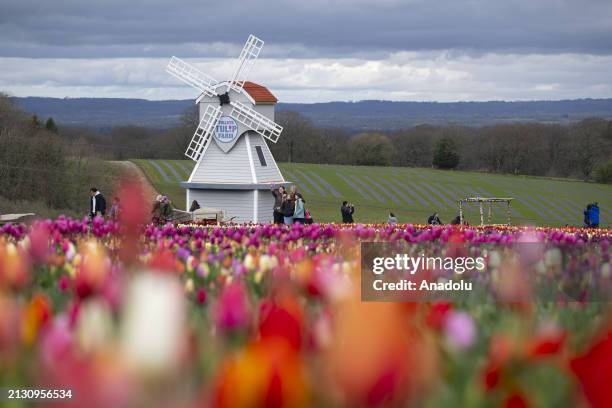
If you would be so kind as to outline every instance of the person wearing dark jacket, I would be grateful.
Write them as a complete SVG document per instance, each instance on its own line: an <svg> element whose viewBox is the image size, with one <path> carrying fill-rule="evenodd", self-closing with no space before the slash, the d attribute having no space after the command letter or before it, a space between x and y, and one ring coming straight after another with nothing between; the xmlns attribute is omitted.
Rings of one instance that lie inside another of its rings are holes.
<svg viewBox="0 0 612 408"><path fill-rule="evenodd" d="M281 186L277 189L272 189L271 192L274 197L273 214L273 219L275 224L280 224L284 223L284 219L283 214L281 208L283 200L283 195L285 194L285 190L283 186Z"/></svg>
<svg viewBox="0 0 612 408"><path fill-rule="evenodd" d="M341 208L342 222L345 223L354 223L353 216L355 210L353 205L347 202L348 201L343 201Z"/></svg>
<svg viewBox="0 0 612 408"><path fill-rule="evenodd" d="M438 215L438 213L433 213L427 220L427 224L432 225L442 225L442 223Z"/></svg>
<svg viewBox="0 0 612 408"><path fill-rule="evenodd" d="M586 208L583 212L584 218L583 222L585 227L590 227L591 225L591 218L592 204L588 204Z"/></svg>
<svg viewBox="0 0 612 408"><path fill-rule="evenodd" d="M101 193L95 186L90 189L90 198L89 215L91 219L98 215L105 216L106 212L106 201L104 197Z"/></svg>
<svg viewBox="0 0 612 408"><path fill-rule="evenodd" d="M290 196L287 194L283 194L283 200L281 206L281 212L283 216L283 222L288 225L293 224L293 217L295 209L295 196Z"/></svg>

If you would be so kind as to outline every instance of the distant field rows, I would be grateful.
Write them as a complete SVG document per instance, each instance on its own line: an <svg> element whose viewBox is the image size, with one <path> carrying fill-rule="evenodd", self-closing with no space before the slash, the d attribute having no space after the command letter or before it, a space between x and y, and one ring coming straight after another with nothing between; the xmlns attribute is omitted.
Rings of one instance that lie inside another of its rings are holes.
<svg viewBox="0 0 612 408"><path fill-rule="evenodd" d="M612 187L608 185L542 178L410 168L349 166L282 163L279 166L286 180L295 182L306 198L307 204L314 216L323 221L337 221L339 217L339 207L342 200L348 200L356 205L356 220L365 222L384 221L389 211L395 212L402 222L423 222L427 216L435 211L440 213L443 221L447 222L458 213L456 199L477 196L486 197L511 197L515 199L511 205L513 224L578 225L582 223L582 210L587 203L595 201L600 202L602 225L609 225L612 213ZM171 197L177 206L184 207L185 203L184 191L177 182L187 180L194 163L187 160L134 160L144 171L149 179L159 191ZM506 222L506 205L494 205L493 210L493 222ZM472 223L478 223L478 209L476 205L466 206L466 217Z"/></svg>

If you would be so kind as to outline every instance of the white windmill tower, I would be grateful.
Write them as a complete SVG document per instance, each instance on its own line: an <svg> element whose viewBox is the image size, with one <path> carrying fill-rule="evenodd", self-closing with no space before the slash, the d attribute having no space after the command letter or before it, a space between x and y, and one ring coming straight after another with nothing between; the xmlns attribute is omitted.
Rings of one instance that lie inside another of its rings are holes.
<svg viewBox="0 0 612 408"><path fill-rule="evenodd" d="M272 187L292 184L285 181L269 149L265 139L276 143L282 131L282 127L274 122L274 106L278 100L264 87L245 80L264 43L254 35L250 35L240 55L234 72L228 81L219 82L178 58L172 57L166 71L197 89L202 94L195 100L199 107L200 122L185 154L196 163L188 181L180 184L186 189L186 203L188 208L194 199L203 207L223 209L227 217L239 222L268 222L272 220L273 197L269 191Z"/></svg>

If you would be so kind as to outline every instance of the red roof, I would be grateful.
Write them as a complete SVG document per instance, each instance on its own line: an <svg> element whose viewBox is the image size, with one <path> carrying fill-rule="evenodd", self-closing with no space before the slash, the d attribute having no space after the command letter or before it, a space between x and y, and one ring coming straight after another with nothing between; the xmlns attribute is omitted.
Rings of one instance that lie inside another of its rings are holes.
<svg viewBox="0 0 612 408"><path fill-rule="evenodd" d="M261 85L248 81L244 83L243 89L252 97L256 104L277 104L278 100L267 88Z"/></svg>

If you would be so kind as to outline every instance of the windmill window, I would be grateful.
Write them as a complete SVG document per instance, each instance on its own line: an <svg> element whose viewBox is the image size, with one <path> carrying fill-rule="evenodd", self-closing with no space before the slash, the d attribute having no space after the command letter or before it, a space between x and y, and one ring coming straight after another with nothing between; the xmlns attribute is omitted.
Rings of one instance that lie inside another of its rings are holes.
<svg viewBox="0 0 612 408"><path fill-rule="evenodd" d="M260 163L262 167L266 167L267 165L263 152L261 146L255 146L255 149L257 153Z"/></svg>

